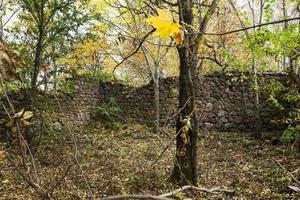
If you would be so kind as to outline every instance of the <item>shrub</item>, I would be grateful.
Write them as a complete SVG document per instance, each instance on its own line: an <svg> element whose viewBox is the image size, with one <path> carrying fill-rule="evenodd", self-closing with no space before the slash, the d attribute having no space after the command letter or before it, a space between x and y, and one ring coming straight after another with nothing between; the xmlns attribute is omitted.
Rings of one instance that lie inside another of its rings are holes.
<svg viewBox="0 0 300 200"><path fill-rule="evenodd" d="M111 97L108 102L105 102L101 104L101 105L97 107L97 115L110 127L114 129L119 129L121 126L119 114L120 114L121 110L116 101L113 97Z"/></svg>
<svg viewBox="0 0 300 200"><path fill-rule="evenodd" d="M266 90L269 96L268 101L278 109L281 111L282 115L281 119L275 120L273 121L286 126L286 128L283 132L282 139L289 142L296 141L299 136L300 138L300 99L299 86L296 81L292 81L288 83L290 84L284 85L277 80L273 80L266 86ZM300 144L295 144L298 145Z"/></svg>

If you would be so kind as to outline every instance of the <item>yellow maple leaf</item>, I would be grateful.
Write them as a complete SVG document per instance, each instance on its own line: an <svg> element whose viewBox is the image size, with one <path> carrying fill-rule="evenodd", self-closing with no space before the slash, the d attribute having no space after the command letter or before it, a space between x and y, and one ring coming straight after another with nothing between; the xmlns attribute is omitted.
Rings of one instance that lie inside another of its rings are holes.
<svg viewBox="0 0 300 200"><path fill-rule="evenodd" d="M178 35L179 32L181 32L181 25L173 21L173 19L172 14L168 11L158 9L158 16L153 16L147 19L146 18L146 22L150 24L155 28L157 29L157 33L161 39L165 39L165 38L170 36L174 38L174 36Z"/></svg>

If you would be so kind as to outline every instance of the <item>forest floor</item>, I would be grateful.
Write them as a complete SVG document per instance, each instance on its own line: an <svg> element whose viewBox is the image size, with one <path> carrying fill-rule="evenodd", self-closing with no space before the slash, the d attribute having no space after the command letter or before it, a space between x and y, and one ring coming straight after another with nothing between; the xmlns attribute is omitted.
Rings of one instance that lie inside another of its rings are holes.
<svg viewBox="0 0 300 200"><path fill-rule="evenodd" d="M159 195L180 188L169 181L173 166L174 148L175 143L168 135L174 135L174 130L170 129L165 130L167 134L154 135L150 129L144 126L136 124L127 124L117 131L103 127L99 121L83 129L72 129L77 142L79 167L73 160L74 165L59 187L52 194L57 199L67 200L86 199L98 199L107 195L141 193ZM200 187L211 188L221 186L233 190L234 194L229 195L224 193L210 193L190 191L186 193L178 194L178 199L182 199L186 196L195 199L300 199L299 193L294 192L287 186L298 186L293 178L300 179L300 156L291 150L289 146L282 144L273 145L270 139L256 140L248 133L229 133L207 132L202 134L199 147L199 179ZM70 133L57 132L48 135L45 141L40 146L35 155L42 186L46 187L64 174L63 168L67 168L74 152L72 145ZM3 160L0 164L0 199L27 199L37 199L32 188L30 188L7 161ZM157 160L162 152L171 141L171 147ZM0 150L8 146L3 141L0 145Z"/></svg>

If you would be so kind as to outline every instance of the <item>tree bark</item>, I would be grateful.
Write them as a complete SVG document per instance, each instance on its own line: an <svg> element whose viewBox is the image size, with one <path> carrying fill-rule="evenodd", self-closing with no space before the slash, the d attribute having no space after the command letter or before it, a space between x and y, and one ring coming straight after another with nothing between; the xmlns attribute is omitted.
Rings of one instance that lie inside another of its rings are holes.
<svg viewBox="0 0 300 200"><path fill-rule="evenodd" d="M173 175L175 181L180 184L190 184L197 185L198 179L197 147L198 139L198 126L196 113L195 96L195 87L194 87L196 76L194 69L196 65L192 65L189 61L188 52L189 50L183 47L178 49L180 60L179 92L179 108L181 111L177 119L176 126L176 157L174 170Z"/></svg>
<svg viewBox="0 0 300 200"><path fill-rule="evenodd" d="M180 112L176 122L176 155L174 169L172 176L173 180L179 184L183 185L186 184L190 184L197 185L198 176L197 165L197 147L198 131L196 114L195 109L193 80L195 80L195 74L193 69L196 65L194 58L197 56L197 52L198 46L195 42L196 38L193 34L185 35L185 44L177 47L179 55L180 63L179 88L179 108ZM191 25L192 27L194 18L192 10L193 1L187 0L180 0L179 3L180 19L181 23ZM194 32L190 27L187 27L188 34Z"/></svg>
<svg viewBox="0 0 300 200"><path fill-rule="evenodd" d="M193 2L192 0L178 0L180 22L185 29L186 32L183 45L178 45L177 48L179 54L180 64L179 87L179 108L180 112L176 124L176 155L174 169L172 176L174 181L181 185L188 184L197 185L198 179L197 147L198 139L198 130L197 115L195 99L196 77L197 79L198 48L203 36L203 33L206 29L208 23L216 9L219 0L213 0L202 20L201 20L198 28L195 28L199 31L195 33L194 15Z"/></svg>
<svg viewBox="0 0 300 200"><path fill-rule="evenodd" d="M260 112L261 114L260 101L260 96L258 80L257 71L257 66L254 53L253 51L252 56L252 76L253 82L252 82L254 90L254 99L255 109L254 113L255 117L255 125L254 127L255 131L254 135L257 139L261 138L261 128L262 126L261 121L261 117Z"/></svg>
<svg viewBox="0 0 300 200"><path fill-rule="evenodd" d="M156 134L159 134L160 132L160 84L159 80L160 76L160 62L161 58L160 54L161 40L158 41L159 45L157 51L157 57L155 63L154 61L155 66L154 79L154 97L155 115L154 130Z"/></svg>
<svg viewBox="0 0 300 200"><path fill-rule="evenodd" d="M42 53L42 49L43 33L43 29L45 29L41 26L43 26L42 24L39 28L39 35L36 48L34 63L34 64L33 68L34 66L31 82L32 100L33 107L35 103L35 98L37 87L37 80L41 63Z"/></svg>

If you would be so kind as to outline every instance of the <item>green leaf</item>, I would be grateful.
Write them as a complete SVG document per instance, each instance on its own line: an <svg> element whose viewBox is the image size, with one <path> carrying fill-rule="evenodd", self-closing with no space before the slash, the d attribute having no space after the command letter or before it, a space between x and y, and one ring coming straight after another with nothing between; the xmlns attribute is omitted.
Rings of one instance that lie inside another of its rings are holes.
<svg viewBox="0 0 300 200"><path fill-rule="evenodd" d="M22 121L23 120L25 120L31 118L33 116L33 112L31 111L26 111L23 115Z"/></svg>
<svg viewBox="0 0 300 200"><path fill-rule="evenodd" d="M24 126L30 126L32 123L28 121L24 120L22 122Z"/></svg>
<svg viewBox="0 0 300 200"><path fill-rule="evenodd" d="M14 119L12 119L14 118L10 119L6 125L9 129L10 128L14 126Z"/></svg>
<svg viewBox="0 0 300 200"><path fill-rule="evenodd" d="M12 127L11 129L12 133L16 133L17 132L17 128L16 127Z"/></svg>
<svg viewBox="0 0 300 200"><path fill-rule="evenodd" d="M23 114L25 110L23 107L22 110L14 115L16 116L14 117L21 117Z"/></svg>

